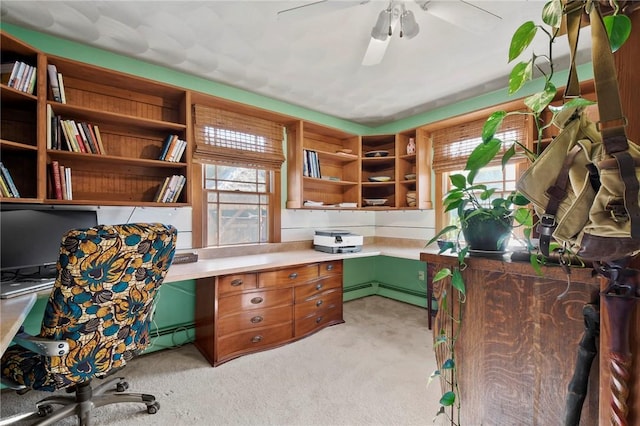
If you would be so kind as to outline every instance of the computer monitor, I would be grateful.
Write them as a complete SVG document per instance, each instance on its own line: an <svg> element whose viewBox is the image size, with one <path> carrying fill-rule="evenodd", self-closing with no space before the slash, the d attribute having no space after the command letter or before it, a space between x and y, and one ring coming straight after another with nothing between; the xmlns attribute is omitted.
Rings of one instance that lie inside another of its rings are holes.
<svg viewBox="0 0 640 426"><path fill-rule="evenodd" d="M87 228L97 225L97 216L95 211L65 210L35 210L22 209L18 210L4 210L0 212L0 268L3 272L12 270L16 271L22 269L55 265L58 259L62 236L71 229Z"/></svg>

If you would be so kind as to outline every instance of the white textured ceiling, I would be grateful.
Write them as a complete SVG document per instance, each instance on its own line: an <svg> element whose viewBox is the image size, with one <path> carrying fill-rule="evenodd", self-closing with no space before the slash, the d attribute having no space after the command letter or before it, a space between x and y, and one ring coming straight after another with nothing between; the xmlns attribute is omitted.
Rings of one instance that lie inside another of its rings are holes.
<svg viewBox="0 0 640 426"><path fill-rule="evenodd" d="M507 64L507 53L510 39L516 28L527 19L541 24L540 17L544 0L467 1L501 17L494 25L473 32L423 10L413 1L406 1L406 7L414 13L421 30L414 39L391 37L385 57L379 65L366 67L361 62L370 40L370 33L380 11L387 6L388 1L353 2L349 7L339 7L340 0L329 0L335 5L321 8L300 18L277 19L277 11L310 2L299 1L21 1L2 0L0 4L2 21L72 40L185 72L351 121L373 126L394 121L505 87L512 64ZM589 35L581 37L579 64L588 60ZM554 47L554 57L559 58L567 53L566 39L562 38ZM435 0L433 6L446 10L454 0ZM536 53L546 53L546 41L540 37Z"/></svg>

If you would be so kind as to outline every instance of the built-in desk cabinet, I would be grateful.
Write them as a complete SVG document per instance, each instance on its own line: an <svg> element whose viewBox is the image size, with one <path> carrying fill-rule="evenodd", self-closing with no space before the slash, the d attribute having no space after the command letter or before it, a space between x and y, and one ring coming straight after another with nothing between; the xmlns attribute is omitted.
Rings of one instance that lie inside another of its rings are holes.
<svg viewBox="0 0 640 426"><path fill-rule="evenodd" d="M342 260L307 264L274 269L267 269L200 279L196 286L196 345L214 367L239 356L279 346L304 337L325 327L343 322L342 297Z"/></svg>

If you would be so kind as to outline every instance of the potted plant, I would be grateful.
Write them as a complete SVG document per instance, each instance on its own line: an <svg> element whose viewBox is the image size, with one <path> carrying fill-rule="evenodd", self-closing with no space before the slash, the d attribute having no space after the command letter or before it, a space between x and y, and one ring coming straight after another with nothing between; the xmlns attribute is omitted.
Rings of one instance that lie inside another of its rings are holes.
<svg viewBox="0 0 640 426"><path fill-rule="evenodd" d="M466 267L465 260L469 250L477 249L468 231L494 222L499 223L495 229L511 229L510 220L523 225L527 247L531 250L530 238L534 223L526 198L514 191L506 197L495 197L495 191L481 184L474 184L474 179L483 168L493 161L506 142L494 137L507 114L532 114L537 129L539 146L545 129L551 125L555 116L566 110L583 107L593 102L578 97L555 109L551 104L558 91L552 82L554 67L552 55L552 46L558 35L564 7L562 0L552 0L543 5L542 20L549 28L537 25L532 21L525 22L514 32L509 49L509 62L515 60L528 48L539 30L549 37L548 55L531 54L531 59L517 63L509 76L509 94L517 93L533 76L534 69L539 70L544 80L544 86L542 90L526 98L523 103L529 108L529 112L516 112L496 111L487 119L482 132L482 141L471 154L465 168L467 176L460 174L449 176L453 188L445 194L444 203L445 211L457 211L459 221L442 229L427 245L438 241L439 253L450 251L457 254L457 267L443 268L434 274L433 282L448 279L442 292L441 306L457 326L457 333L448 336L444 330L440 330L433 347L445 345L448 356L430 378L443 378L446 390L440 400L441 408L435 415L447 414L452 425L461 425L460 410L460 390L457 378L456 343L463 318L462 306L466 300L466 287L461 271ZM605 17L605 25L614 51L624 43L631 31L631 23L628 17L619 14L618 1L612 0L613 14ZM502 157L503 166L519 150L533 162L539 153L530 152L520 141L513 141ZM503 250L507 236L502 234L479 250ZM540 257L532 252L530 256L531 263L539 273ZM543 112L548 109L553 117L546 121L542 120ZM461 244L461 235L465 237L466 245ZM442 236L454 236L447 240L441 240ZM546 62L546 67L538 66L541 61Z"/></svg>

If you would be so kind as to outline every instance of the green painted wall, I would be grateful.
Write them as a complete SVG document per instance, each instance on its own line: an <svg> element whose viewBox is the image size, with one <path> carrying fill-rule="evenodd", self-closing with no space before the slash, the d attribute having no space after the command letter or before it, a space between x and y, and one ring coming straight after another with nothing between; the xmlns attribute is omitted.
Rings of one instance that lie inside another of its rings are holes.
<svg viewBox="0 0 640 426"><path fill-rule="evenodd" d="M266 109L290 116L314 122L348 132L363 135L395 133L498 104L531 94L539 90L543 84L541 79L531 82L520 90L517 97L509 96L506 88L508 83L505 78L505 89L497 91L423 113L401 120L374 127L366 126L290 104L202 78L110 52L6 23L2 23L2 30L18 38L47 54L59 56L151 79L184 88ZM592 63L577 67L580 81L593 78ZM567 71L558 70L555 76L554 82L558 87L565 86L567 79Z"/></svg>

